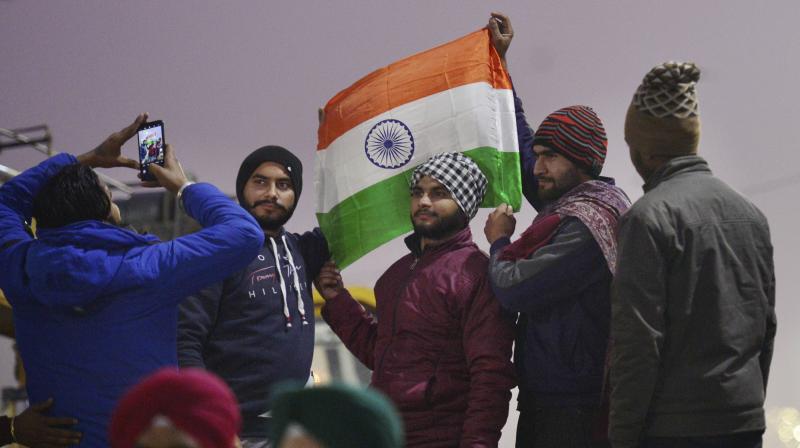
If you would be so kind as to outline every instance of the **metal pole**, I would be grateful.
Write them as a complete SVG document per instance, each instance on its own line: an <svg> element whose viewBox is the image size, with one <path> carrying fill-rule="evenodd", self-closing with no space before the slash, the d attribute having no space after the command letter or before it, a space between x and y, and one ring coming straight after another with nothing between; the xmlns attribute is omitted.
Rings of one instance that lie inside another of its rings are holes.
<svg viewBox="0 0 800 448"><path fill-rule="evenodd" d="M50 157L57 154L48 146L33 140L23 134L18 133L8 129L0 128L0 135L2 135L28 145L38 151ZM132 194L134 190L125 184L111 177L97 171L97 175L107 184L127 194Z"/></svg>

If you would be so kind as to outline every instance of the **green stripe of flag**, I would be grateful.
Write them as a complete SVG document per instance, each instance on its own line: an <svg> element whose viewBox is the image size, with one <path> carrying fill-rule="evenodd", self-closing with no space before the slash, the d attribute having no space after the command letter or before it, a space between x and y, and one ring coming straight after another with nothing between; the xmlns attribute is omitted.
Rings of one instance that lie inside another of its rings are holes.
<svg viewBox="0 0 800 448"><path fill-rule="evenodd" d="M414 167L375 184L345 199L334 207L327 213L317 213L317 217L334 258L340 268L344 268L369 252L399 236L411 231L409 183ZM490 147L482 147L463 152L476 162L489 180L487 192L481 207L494 207L502 203L508 203L517 211L521 205L521 185L519 163L519 152L502 152Z"/></svg>

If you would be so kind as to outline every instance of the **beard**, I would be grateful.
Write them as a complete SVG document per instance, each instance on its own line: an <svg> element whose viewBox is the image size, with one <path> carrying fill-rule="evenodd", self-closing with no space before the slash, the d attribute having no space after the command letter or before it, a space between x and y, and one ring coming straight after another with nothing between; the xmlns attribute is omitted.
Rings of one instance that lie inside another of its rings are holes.
<svg viewBox="0 0 800 448"><path fill-rule="evenodd" d="M549 187L548 189L541 189L541 183L537 193L540 200L547 202L556 200L574 188L582 182L577 168L572 170L568 171L562 176L557 179L544 177L540 177L538 181L546 180Z"/></svg>
<svg viewBox="0 0 800 448"><path fill-rule="evenodd" d="M262 229L268 231L278 231L288 221L292 214L290 210L274 201L262 200L264 201L257 201L250 206L248 211L256 220ZM275 207L275 211L266 215L260 215L256 214L255 209L257 206L268 203L271 204Z"/></svg>
<svg viewBox="0 0 800 448"><path fill-rule="evenodd" d="M463 229L469 223L462 211L460 210L450 215L442 216L430 210L423 211L419 211L411 217L414 230L421 237L433 240L440 240L450 236ZM434 218L429 224L419 224L414 221L414 216L425 214Z"/></svg>

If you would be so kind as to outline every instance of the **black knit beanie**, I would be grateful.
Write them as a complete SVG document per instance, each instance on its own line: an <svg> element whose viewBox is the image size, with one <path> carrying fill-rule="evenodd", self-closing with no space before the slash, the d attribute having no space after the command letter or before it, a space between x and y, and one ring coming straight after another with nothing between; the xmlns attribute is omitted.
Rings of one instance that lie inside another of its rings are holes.
<svg viewBox="0 0 800 448"><path fill-rule="evenodd" d="M266 162L273 162L282 165L287 171L292 183L295 196L295 208L297 204L302 190L302 173L303 169L301 161L292 153L288 150L279 146L264 146L252 152L242 163L238 172L236 183L236 193L239 203L244 206L247 206L244 200L243 191L246 183L254 171L262 164Z"/></svg>

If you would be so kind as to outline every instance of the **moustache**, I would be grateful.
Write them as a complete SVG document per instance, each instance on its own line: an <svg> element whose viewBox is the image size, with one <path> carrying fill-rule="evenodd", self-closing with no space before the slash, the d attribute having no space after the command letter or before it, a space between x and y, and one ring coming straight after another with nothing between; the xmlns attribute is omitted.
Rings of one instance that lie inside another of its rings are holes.
<svg viewBox="0 0 800 448"><path fill-rule="evenodd" d="M255 209L257 207L261 205L268 204L272 205L277 208L288 212L288 209L280 204L276 201L272 200L260 200L262 201L257 201L253 203L251 209Z"/></svg>
<svg viewBox="0 0 800 448"><path fill-rule="evenodd" d="M414 215L414 217L424 216L433 217L438 217L438 215L434 212L426 210L419 210L421 211L417 211Z"/></svg>

